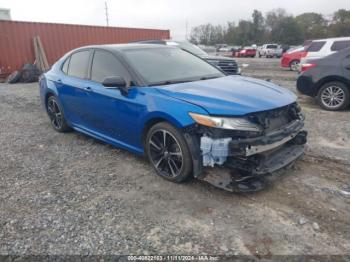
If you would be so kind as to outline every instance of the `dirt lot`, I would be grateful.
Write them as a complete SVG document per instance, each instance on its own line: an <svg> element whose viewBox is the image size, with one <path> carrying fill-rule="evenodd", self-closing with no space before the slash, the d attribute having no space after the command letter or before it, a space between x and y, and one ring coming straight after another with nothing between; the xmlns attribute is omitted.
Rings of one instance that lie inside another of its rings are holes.
<svg viewBox="0 0 350 262"><path fill-rule="evenodd" d="M253 255L288 254L350 254L350 196L345 192L350 191L350 111L333 113L320 110L313 100L299 95L299 100L307 117L306 124L310 134L308 151L302 160L282 178L265 190L255 194L240 195L228 193L196 180L179 185L168 182L156 176L146 160L78 133L59 134L52 130L47 117L40 105L37 84L0 85L0 245L0 254L217 254L249 254ZM269 78L274 82L295 90L296 73L279 68L277 59L256 59L238 59L239 64L249 64L242 74L265 79Z"/></svg>

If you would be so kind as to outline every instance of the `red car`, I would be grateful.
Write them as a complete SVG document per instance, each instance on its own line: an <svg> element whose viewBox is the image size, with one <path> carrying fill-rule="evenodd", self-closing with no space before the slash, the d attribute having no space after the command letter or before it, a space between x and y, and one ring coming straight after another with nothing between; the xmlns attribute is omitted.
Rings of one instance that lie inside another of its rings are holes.
<svg viewBox="0 0 350 262"><path fill-rule="evenodd" d="M290 68L291 71L298 71L301 58L305 57L307 55L307 51L305 51L305 46L302 47L294 49L292 49L283 54L281 60L281 66L284 67Z"/></svg>
<svg viewBox="0 0 350 262"><path fill-rule="evenodd" d="M240 51L235 55L238 57L252 57L252 58L256 56L256 49L255 49L251 47L246 47Z"/></svg>

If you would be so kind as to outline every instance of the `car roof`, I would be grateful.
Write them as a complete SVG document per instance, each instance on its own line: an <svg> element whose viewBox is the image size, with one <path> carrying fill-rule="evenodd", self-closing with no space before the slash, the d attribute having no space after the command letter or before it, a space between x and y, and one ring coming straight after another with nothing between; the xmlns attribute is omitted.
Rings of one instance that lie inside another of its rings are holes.
<svg viewBox="0 0 350 262"><path fill-rule="evenodd" d="M155 44L161 44L166 45L168 43L175 43L179 44L184 43L191 43L187 41L174 40L170 39L160 39L162 40L156 39L150 39L148 40L142 40L131 42L129 43L137 43L148 44L146 43Z"/></svg>
<svg viewBox="0 0 350 262"><path fill-rule="evenodd" d="M116 52L124 50L141 49L150 49L169 48L173 48L172 46L155 44L151 44L133 43L129 43L127 44L116 44L96 45L92 45L80 47L74 50L75 51L83 49L87 49L89 48L94 49L92 48L100 49L104 49L109 51Z"/></svg>
<svg viewBox="0 0 350 262"><path fill-rule="evenodd" d="M319 39L312 40L312 42L327 41L339 41L346 40L350 40L350 37L339 37L335 38L331 38Z"/></svg>
<svg viewBox="0 0 350 262"><path fill-rule="evenodd" d="M156 39L150 39L146 40L141 40L129 42L129 43L133 44L132 43L138 44L136 43L148 44L146 43L153 44L166 44L167 40L168 41L170 40Z"/></svg>

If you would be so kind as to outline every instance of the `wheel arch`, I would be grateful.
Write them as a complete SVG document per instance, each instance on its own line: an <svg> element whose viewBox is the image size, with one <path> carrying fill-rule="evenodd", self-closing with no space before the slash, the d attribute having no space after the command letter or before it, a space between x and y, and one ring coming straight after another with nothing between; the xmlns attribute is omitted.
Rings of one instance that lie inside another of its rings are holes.
<svg viewBox="0 0 350 262"><path fill-rule="evenodd" d="M301 60L297 58L292 59L289 63L289 66L291 66L291 64L295 61L299 62L299 64Z"/></svg>
<svg viewBox="0 0 350 262"><path fill-rule="evenodd" d="M169 115L163 114L156 114L151 117L150 117L144 122L141 135L141 140L143 147L144 145L144 143L147 136L147 134L151 127L161 122L166 122L180 129L183 128L183 125L178 121Z"/></svg>
<svg viewBox="0 0 350 262"><path fill-rule="evenodd" d="M44 103L45 101L45 107L47 107L47 104L49 97L54 96L56 96L54 92L50 90L51 91L49 91L45 94L45 98Z"/></svg>
<svg viewBox="0 0 350 262"><path fill-rule="evenodd" d="M60 100L58 96L57 90L53 88L47 88L47 89L43 95L42 98L42 103L45 107L45 110L47 110L47 105L49 97L53 96L54 97L56 98L57 102L59 105L64 115L67 115L65 109ZM70 120L68 119L66 119L68 125L71 125Z"/></svg>
<svg viewBox="0 0 350 262"><path fill-rule="evenodd" d="M350 81L343 77L341 76L334 75L330 76L327 76L319 80L316 84L317 90L319 91L321 87L325 84L330 82L337 81L343 83L348 89L350 92Z"/></svg>

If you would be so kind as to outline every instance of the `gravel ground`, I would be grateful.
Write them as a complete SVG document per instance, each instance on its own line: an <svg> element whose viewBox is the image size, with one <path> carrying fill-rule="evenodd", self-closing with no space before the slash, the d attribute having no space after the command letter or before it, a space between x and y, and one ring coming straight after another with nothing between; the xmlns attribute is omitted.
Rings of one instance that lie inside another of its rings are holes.
<svg viewBox="0 0 350 262"><path fill-rule="evenodd" d="M75 132L60 134L53 131L40 104L37 83L9 85L0 84L0 211L0 254L57 254L227 254L263 255L314 254L350 254L350 197L346 193L350 188L350 132L349 111L335 113L323 111L310 99L299 95L299 100L307 117L306 124L310 134L309 148L304 158L282 178L262 192L251 194L230 194L200 181L192 180L183 184L174 184L157 177L145 159ZM280 68L277 59L243 59L237 59L240 64L249 64L242 74L264 79L269 78L274 82L295 91L296 74Z"/></svg>

